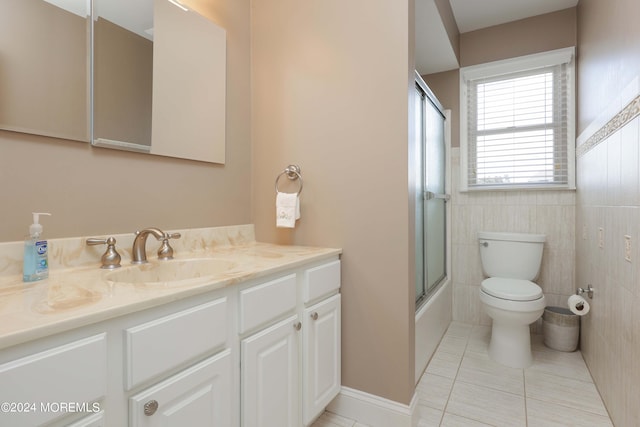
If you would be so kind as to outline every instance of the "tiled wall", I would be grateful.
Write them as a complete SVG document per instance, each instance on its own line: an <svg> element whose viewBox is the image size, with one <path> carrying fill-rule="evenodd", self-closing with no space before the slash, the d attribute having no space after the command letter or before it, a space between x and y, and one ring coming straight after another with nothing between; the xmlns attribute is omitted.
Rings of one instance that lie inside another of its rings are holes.
<svg viewBox="0 0 640 427"><path fill-rule="evenodd" d="M616 427L637 426L640 419L640 317L640 198L640 152L640 118L636 117L622 127L616 125L599 134L594 146L592 138L579 148L577 161L576 254L577 285L582 286L592 284L595 290L590 313L582 318L581 347L582 353ZM624 235L631 236L631 261L625 261ZM602 247L599 246L599 228L603 234Z"/></svg>
<svg viewBox="0 0 640 427"><path fill-rule="evenodd" d="M454 284L453 293L453 320L476 324L491 325L491 319L483 312L479 298L479 286L483 278L477 238L477 231L495 231L537 233L544 233L547 237L543 254L543 260L540 276L537 280L547 299L547 306L566 306L567 297L575 292L575 250L574 246L575 222L575 191L521 191L459 192L459 148L453 148L451 152L452 186L452 275ZM534 330L538 331L540 325L535 325Z"/></svg>

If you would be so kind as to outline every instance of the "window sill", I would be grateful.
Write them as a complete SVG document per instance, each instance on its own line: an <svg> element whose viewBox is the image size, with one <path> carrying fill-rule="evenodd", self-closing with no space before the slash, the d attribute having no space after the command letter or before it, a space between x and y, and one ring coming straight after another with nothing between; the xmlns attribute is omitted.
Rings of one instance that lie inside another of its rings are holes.
<svg viewBox="0 0 640 427"><path fill-rule="evenodd" d="M501 186L497 185L495 186L489 186L475 187L463 189L458 190L461 193L473 193L480 192L503 191L507 192L512 191L569 191L576 192L576 186L550 186L523 185L509 186Z"/></svg>

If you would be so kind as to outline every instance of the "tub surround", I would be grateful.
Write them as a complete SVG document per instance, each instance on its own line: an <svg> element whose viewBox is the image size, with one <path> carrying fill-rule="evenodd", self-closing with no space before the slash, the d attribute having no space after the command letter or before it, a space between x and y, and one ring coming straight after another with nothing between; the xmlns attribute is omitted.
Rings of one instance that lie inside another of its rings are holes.
<svg viewBox="0 0 640 427"><path fill-rule="evenodd" d="M50 278L39 282L22 283L22 260L23 242L0 243L0 349L24 342L203 293L292 268L313 261L327 259L340 254L340 249L277 245L256 242L253 225L235 226L179 230L183 238L172 241L176 260L195 258L214 258L232 263L230 268L213 277L162 283L117 283L107 280L106 276L114 270L100 270L100 259L105 246L90 247L85 244L86 237L49 240L50 252ZM114 235L117 240L116 248L122 256L122 269L130 268L131 252L134 233ZM157 261L155 255L159 243L151 238L147 245L148 257L151 263L173 261Z"/></svg>

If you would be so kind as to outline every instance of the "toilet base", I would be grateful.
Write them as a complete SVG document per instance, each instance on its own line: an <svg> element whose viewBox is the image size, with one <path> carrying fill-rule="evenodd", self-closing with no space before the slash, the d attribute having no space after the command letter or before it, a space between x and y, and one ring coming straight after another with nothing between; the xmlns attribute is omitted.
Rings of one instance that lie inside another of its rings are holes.
<svg viewBox="0 0 640 427"><path fill-rule="evenodd" d="M503 365L514 368L525 368L531 365L533 360L531 350L531 342L529 325L519 325L499 323L494 320L493 323L490 343L489 348L489 355L491 359Z"/></svg>

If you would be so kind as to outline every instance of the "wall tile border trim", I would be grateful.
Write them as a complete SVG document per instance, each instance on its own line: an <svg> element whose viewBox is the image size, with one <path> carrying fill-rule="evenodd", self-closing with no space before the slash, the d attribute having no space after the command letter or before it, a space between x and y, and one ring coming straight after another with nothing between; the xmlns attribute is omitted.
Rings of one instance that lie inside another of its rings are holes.
<svg viewBox="0 0 640 427"><path fill-rule="evenodd" d="M583 143L576 148L576 157L581 157L611 135L620 129L635 118L640 115L640 95L638 95L610 120Z"/></svg>

